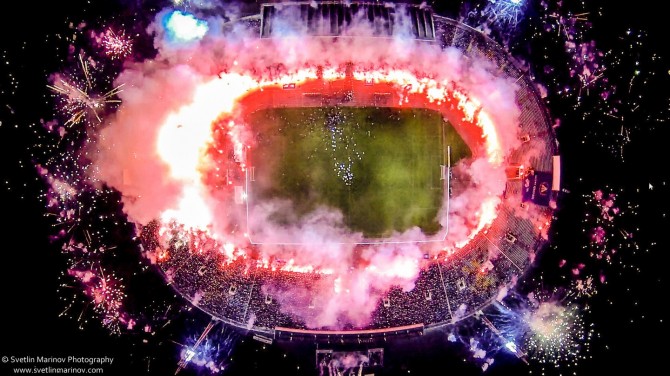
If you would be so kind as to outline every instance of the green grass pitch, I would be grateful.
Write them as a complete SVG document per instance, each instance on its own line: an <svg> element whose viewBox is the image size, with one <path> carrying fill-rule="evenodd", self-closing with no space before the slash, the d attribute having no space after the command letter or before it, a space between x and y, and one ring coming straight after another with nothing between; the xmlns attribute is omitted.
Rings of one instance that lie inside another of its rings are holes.
<svg viewBox="0 0 670 376"><path fill-rule="evenodd" d="M432 110L418 109L355 107L317 107L313 108L277 108L261 110L249 115L247 120L257 135L258 144L251 153L256 179L250 183L250 204L270 198L287 198L293 202L295 217L278 215L272 219L280 223L295 221L321 205L339 209L344 215L346 226L355 231L362 231L367 238L388 237L394 231L402 231L417 225L426 233L436 233L441 228L436 218L444 197L445 181L441 179L440 165L447 165L447 146L451 146L451 164L470 155L470 150L450 124L444 121L440 113Z"/></svg>

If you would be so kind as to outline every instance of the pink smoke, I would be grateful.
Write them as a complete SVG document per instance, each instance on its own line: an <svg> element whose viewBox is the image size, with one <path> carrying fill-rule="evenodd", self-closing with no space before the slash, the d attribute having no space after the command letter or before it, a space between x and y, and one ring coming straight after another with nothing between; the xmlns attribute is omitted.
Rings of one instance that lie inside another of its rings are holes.
<svg viewBox="0 0 670 376"><path fill-rule="evenodd" d="M250 240L236 225L247 220L243 205L231 205L232 192L214 189L201 179L175 172L160 155L159 144L167 124L189 108L206 87L219 88L220 101L226 101L230 91L219 85L222 75L231 84L251 89L238 89L245 93L261 83L288 77L294 78L320 67L337 71L351 62L358 71L390 75L394 72L411 72L416 78L454 87L478 103L471 116L485 110L494 126L502 162L519 144L519 109L515 102L516 84L493 74L490 63L467 59L456 49L443 50L434 45L417 43L405 38L394 38L382 43L372 43L366 38L344 38L336 39L293 37L260 40L241 27L229 35L213 30L201 40L189 44L173 45L165 39L160 21L149 28L156 33L155 44L159 52L155 59L127 66L114 84L125 84L119 109L96 136L93 177L122 192L124 210L133 222L143 226L155 219L177 218L184 203L188 209L198 209L196 220L207 223L206 232L234 254L243 254ZM357 253L356 245L363 237L342 225L342 213L332 208L319 208L296 224L279 226L268 219L274 211L290 213L290 203L271 199L252 209L248 225L256 237L273 240L272 244L259 244L254 247L259 260L279 258L327 272L327 276L310 286L284 289L268 284L263 288L281 304L283 311L303 319L309 327L340 327L346 324L362 326L368 322L380 299L392 287L399 286L406 291L411 290L419 273L424 250L413 242L371 245ZM449 220L449 233L445 243L438 243L428 251L458 248L467 242L480 222L483 201L494 211L501 202L506 180L504 165L492 161L481 146L482 140L470 139L474 157L454 167L454 175L465 184L454 192L449 208L443 207L439 219L444 224ZM228 148L238 158L243 158L244 149L237 146L253 146L253 140L241 121L233 98L229 113L221 114L217 121L225 125ZM430 240L417 227L392 236L393 240L413 239ZM216 163L203 154L199 170L211 170ZM316 300L314 310L305 312L305 301ZM174 124L171 131L178 132L184 124ZM188 193L197 200L184 201ZM220 20L212 19L211 25L220 25ZM283 245L297 240L299 245ZM214 124L208 124L210 134ZM177 159L183 156L175 151Z"/></svg>

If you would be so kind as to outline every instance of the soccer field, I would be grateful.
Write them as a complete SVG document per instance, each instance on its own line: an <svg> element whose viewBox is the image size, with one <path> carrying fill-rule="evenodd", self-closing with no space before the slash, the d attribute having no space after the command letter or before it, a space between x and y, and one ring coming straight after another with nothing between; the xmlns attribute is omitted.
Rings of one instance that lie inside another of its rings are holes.
<svg viewBox="0 0 670 376"><path fill-rule="evenodd" d="M277 108L262 110L249 115L247 121L257 135L258 143L250 155L255 178L249 185L249 205L254 205L271 198L283 198L292 200L297 218L279 213L272 218L280 224L298 220L321 205L339 209L344 215L346 226L355 231L361 231L368 238L388 237L393 231L402 231L417 225L428 234L437 233L441 228L436 218L443 201L445 181L441 179L441 165L447 165L447 146L451 146L451 164L470 155L470 150L450 124L444 121L439 112L424 109L337 107L318 107L314 108Z"/></svg>

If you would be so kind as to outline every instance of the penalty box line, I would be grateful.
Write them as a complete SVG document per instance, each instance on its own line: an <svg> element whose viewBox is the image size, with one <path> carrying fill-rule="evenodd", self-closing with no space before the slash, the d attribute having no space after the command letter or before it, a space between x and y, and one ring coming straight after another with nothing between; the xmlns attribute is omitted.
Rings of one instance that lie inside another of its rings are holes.
<svg viewBox="0 0 670 376"><path fill-rule="evenodd" d="M349 244L372 245L397 244L413 244L440 243L445 241L449 231L450 187L451 163L451 146L447 145L447 158L446 172L443 164L440 167L444 176L444 187L447 199L446 198L447 213L446 222L444 230L444 234L441 239L421 240L399 240L395 241L391 240L367 240L356 242L328 242L331 244ZM307 242L256 242L252 239L252 235L249 224L249 203L251 195L249 187L249 167L245 171L245 198L244 198L246 209L246 230L247 238L252 245L294 245L292 246L315 244Z"/></svg>

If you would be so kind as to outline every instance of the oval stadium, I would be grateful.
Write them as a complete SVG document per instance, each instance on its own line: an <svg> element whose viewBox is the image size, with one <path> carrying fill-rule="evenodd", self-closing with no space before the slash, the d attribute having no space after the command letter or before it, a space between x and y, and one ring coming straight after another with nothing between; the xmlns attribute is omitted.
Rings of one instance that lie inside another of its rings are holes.
<svg viewBox="0 0 670 376"><path fill-rule="evenodd" d="M207 164L200 164L205 188L220 215L210 220L212 231L184 231L177 214L152 221L142 232L143 247L155 260L169 284L192 304L213 317L267 341L366 343L397 336L411 336L455 323L473 315L500 297L528 268L545 245L560 184L560 159L551 119L531 78L500 46L480 32L454 20L434 14L429 7L414 5L326 1L263 4L258 14L220 25L223 35L236 35L241 28L255 35L253 44L242 48L234 63L245 64L244 49L281 51L272 61L261 61L262 52L251 53L265 73L231 102L231 110L216 117L207 151ZM339 61L325 60L290 72L281 62L302 59L301 42L388 46L399 58L381 54ZM226 102L226 88L217 87L213 100ZM232 70L223 73L228 86L233 79ZM504 89L486 89L484 79ZM404 55L404 46L414 51L415 57ZM229 234L225 239L212 234Z"/></svg>

